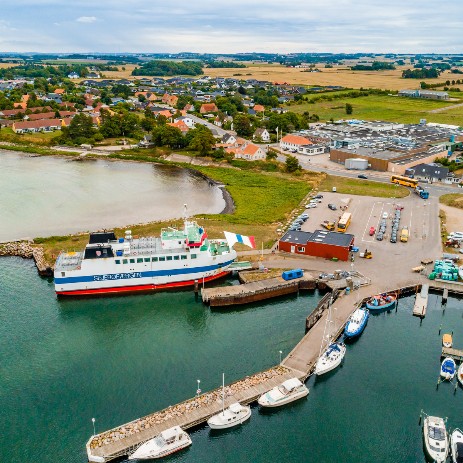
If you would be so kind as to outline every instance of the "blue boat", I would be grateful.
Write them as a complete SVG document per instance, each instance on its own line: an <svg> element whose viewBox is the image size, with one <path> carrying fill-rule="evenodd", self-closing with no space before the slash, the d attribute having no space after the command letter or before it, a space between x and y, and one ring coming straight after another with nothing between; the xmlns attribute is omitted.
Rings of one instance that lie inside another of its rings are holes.
<svg viewBox="0 0 463 463"><path fill-rule="evenodd" d="M379 311L391 309L395 305L397 301L397 297L396 293L381 293L383 294L376 295L370 298L366 303L366 307L371 311Z"/></svg>
<svg viewBox="0 0 463 463"><path fill-rule="evenodd" d="M363 331L366 325L369 315L369 311L364 308L357 308L354 312L350 317L345 327L344 334L346 338L352 338L360 335Z"/></svg>

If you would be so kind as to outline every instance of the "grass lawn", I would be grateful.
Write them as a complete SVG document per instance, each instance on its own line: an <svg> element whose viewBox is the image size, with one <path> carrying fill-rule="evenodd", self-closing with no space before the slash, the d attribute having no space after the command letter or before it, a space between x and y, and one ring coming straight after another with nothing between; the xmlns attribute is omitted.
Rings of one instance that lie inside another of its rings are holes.
<svg viewBox="0 0 463 463"><path fill-rule="evenodd" d="M320 181L321 174L306 174L297 177L281 174L269 174L225 168L201 167L193 167L213 179L224 184L232 196L236 209L233 214L202 215L197 217L198 222L204 225L210 238L223 238L223 230L254 236L258 247L263 243L265 248L270 248L278 236L276 230L304 200L315 184ZM88 234L83 235L55 236L44 238L36 238L34 242L43 246L46 259L52 263L61 250L69 251L82 250L88 241ZM133 235L143 236L158 235L162 228L172 224L172 220L138 225L127 225L127 227L115 229L117 236L124 236L124 229L131 228ZM237 245L236 250L245 249Z"/></svg>
<svg viewBox="0 0 463 463"><path fill-rule="evenodd" d="M425 118L429 122L436 122L459 125L463 125L463 107L456 108L436 113L430 111L460 103L462 101L447 102L428 100L423 100L384 95L372 95L368 96L355 98L344 98L331 101L319 101L313 104L309 103L305 103L300 105L293 105L286 107L291 111L299 113L307 111L311 114L316 113L323 122L332 118L335 120L349 118L372 120L380 120L393 121L405 123L418 123L421 118ZM345 108L346 103L350 103L353 107L353 111L352 115L346 115Z"/></svg>
<svg viewBox="0 0 463 463"><path fill-rule="evenodd" d="M41 133L21 134L16 134L10 127L4 127L0 132L0 140L13 143L30 143L40 145L50 145L54 144L53 140L61 135L61 131L57 130L52 132Z"/></svg>
<svg viewBox="0 0 463 463"><path fill-rule="evenodd" d="M392 184L349 178L327 175L325 180L321 182L319 187L320 191L332 191L332 187L336 187L336 192L344 194L350 194L366 196L380 197L393 198L391 197L400 198L407 197L410 193L408 189L402 186Z"/></svg>
<svg viewBox="0 0 463 463"><path fill-rule="evenodd" d="M461 209L463 209L463 194L453 193L451 194L447 194L440 196L439 201L443 204L453 207Z"/></svg>

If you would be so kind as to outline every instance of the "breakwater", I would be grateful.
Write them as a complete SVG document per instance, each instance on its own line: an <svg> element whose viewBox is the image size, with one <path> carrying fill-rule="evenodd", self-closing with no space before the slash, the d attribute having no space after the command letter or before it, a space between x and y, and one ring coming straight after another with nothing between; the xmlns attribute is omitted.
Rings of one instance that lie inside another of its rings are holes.
<svg viewBox="0 0 463 463"><path fill-rule="evenodd" d="M9 242L0 244L0 256L15 256L29 259L33 259L36 265L39 275L44 276L53 276L53 266L47 262L44 256L43 248L31 245L31 242L21 241L17 242Z"/></svg>

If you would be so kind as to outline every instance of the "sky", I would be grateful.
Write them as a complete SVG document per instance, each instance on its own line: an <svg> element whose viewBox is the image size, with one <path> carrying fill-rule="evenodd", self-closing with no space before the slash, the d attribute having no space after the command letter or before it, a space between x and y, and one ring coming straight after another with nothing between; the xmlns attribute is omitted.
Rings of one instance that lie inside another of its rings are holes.
<svg viewBox="0 0 463 463"><path fill-rule="evenodd" d="M443 3L436 0L274 0L176 0L171 2L164 0L3 0L0 11L0 52L50 52L57 53L80 52L111 52L176 53L180 52L219 53L258 52L280 53L301 52L456 53L463 53L463 35L462 30L463 10L460 0L448 0Z"/></svg>

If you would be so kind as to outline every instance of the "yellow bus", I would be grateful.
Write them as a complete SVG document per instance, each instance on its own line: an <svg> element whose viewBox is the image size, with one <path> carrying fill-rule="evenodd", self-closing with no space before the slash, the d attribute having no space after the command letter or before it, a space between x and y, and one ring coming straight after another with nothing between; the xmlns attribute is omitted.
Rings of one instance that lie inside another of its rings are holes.
<svg viewBox="0 0 463 463"><path fill-rule="evenodd" d="M339 232L343 233L346 231L350 224L352 215L351 213L345 212L341 217L338 222L337 227L337 232Z"/></svg>
<svg viewBox="0 0 463 463"><path fill-rule="evenodd" d="M402 176L397 175L393 175L391 178L391 182L397 184L403 185L404 186L408 186L414 188L418 185L418 181L417 180Z"/></svg>

